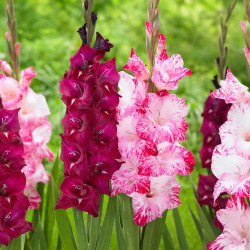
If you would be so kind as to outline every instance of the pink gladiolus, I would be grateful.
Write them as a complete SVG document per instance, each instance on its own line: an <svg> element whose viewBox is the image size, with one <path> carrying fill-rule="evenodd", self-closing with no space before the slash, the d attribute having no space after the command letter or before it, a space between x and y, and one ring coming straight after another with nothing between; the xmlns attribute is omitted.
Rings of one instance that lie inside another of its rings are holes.
<svg viewBox="0 0 250 250"><path fill-rule="evenodd" d="M10 76L12 74L12 70L10 66L6 61L0 60L0 71L1 69L4 73L5 72Z"/></svg>
<svg viewBox="0 0 250 250"><path fill-rule="evenodd" d="M120 72L120 80L118 85L120 90L119 95L121 96L116 116L119 123L117 127L118 142L119 150L122 156L121 162L122 162L121 168L114 173L111 179L113 196L119 193L124 193L131 197L134 213L133 221L138 225L143 226L161 216L166 209L171 209L177 207L181 203L178 196L180 189L180 184L175 180L176 174L187 175L191 173L195 163L193 155L176 141L186 140L185 133L188 127L185 117L187 114L187 108L185 104L185 99L178 98L175 94L170 94L167 90L178 88L178 80L182 78L186 73L190 74L189 69L183 69L183 63L181 57L175 55L169 59L166 53L165 36L160 34L157 48L156 63L152 80L159 92L155 93L148 93L149 83L149 76L147 68L142 61L135 53L133 49L129 61L124 67L135 75L134 77L124 72ZM158 82L153 80L157 73L159 76ZM149 33L149 23L145 22ZM162 79L167 76L170 80ZM172 84L174 87L168 87ZM161 85L165 87L159 87Z"/></svg>
<svg viewBox="0 0 250 250"><path fill-rule="evenodd" d="M250 102L250 94L247 87L241 84L231 72L229 68L227 71L226 80L224 80L220 82L221 88L211 93L211 96L216 98L223 99L224 99L226 103L249 102L248 103Z"/></svg>
<svg viewBox="0 0 250 250"><path fill-rule="evenodd" d="M250 95L246 87L239 82L232 74L229 69L225 81L221 81L221 88L213 92L211 95L225 100L226 103L233 103L228 113L227 120L219 129L219 133L221 140L221 144L216 147L213 153L212 162L212 172L218 179L214 188L214 200L216 200L220 194L225 192L234 195L241 197L250 197L250 148L249 144L250 132L250 119L249 121L250 113Z"/></svg>
<svg viewBox="0 0 250 250"><path fill-rule="evenodd" d="M21 72L21 79L19 84L14 78L8 77L2 74L0 76L0 92L4 108L13 109L21 108L18 114L21 128L20 133L24 148L24 158L27 165L21 170L26 176L27 183L24 192L28 195L30 202L30 208L33 209L38 207L40 203L40 195L35 191L35 187L38 182L48 183L49 179L49 174L46 172L42 163L44 158L48 158L50 161L53 160L53 154L47 146L51 136L51 125L47 118L50 113L50 111L45 98L43 95L35 93L29 86L33 77L35 77L37 73L33 70L31 66Z"/></svg>
<svg viewBox="0 0 250 250"><path fill-rule="evenodd" d="M123 68L124 69L128 70L134 74L136 78L140 80L145 81L149 79L149 72L146 66L138 56L132 47L131 51L131 55L128 62Z"/></svg>
<svg viewBox="0 0 250 250"><path fill-rule="evenodd" d="M227 249L250 249L250 209L243 199L235 196L233 196L228 200L226 208L221 210L217 211L216 215L219 221L223 225L224 229L223 232L216 240L212 242L207 245L208 250Z"/></svg>
<svg viewBox="0 0 250 250"><path fill-rule="evenodd" d="M25 221L25 217L29 204L28 198L23 193L26 183L26 179L24 173L21 171L25 165L24 160L24 148L19 133L20 127L18 119L18 110L7 110L3 108L2 103L0 98L0 173L1 171L0 181L0 244L8 245L14 237L15 239L22 234L32 230L32 223Z"/></svg>
<svg viewBox="0 0 250 250"><path fill-rule="evenodd" d="M15 51L18 57L20 54L20 44L18 41L15 46Z"/></svg>

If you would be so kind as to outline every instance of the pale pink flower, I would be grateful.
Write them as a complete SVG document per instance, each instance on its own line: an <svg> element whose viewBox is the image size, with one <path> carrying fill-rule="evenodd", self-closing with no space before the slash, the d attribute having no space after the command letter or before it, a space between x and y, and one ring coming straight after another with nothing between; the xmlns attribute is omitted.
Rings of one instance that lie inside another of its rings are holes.
<svg viewBox="0 0 250 250"><path fill-rule="evenodd" d="M210 94L213 97L221 99L224 99L226 103L248 102L250 102L250 94L247 87L241 84L231 72L229 68L227 71L226 79L221 81L220 82L221 88L216 90Z"/></svg>
<svg viewBox="0 0 250 250"><path fill-rule="evenodd" d="M20 103L22 99L23 95L22 96L22 91L20 90L18 82L15 79L10 77L6 77L5 75L1 75L0 80L0 95L2 99L3 104L6 109L15 109L19 107L20 107Z"/></svg>
<svg viewBox="0 0 250 250"><path fill-rule="evenodd" d="M150 184L149 177L147 176L142 176L138 174L138 161L134 158L130 160L128 160L122 164L121 168L118 170L113 174L111 182L112 186L112 196L114 196L119 193L124 193L128 195L129 195L134 192L141 193L146 193L150 192Z"/></svg>
<svg viewBox="0 0 250 250"><path fill-rule="evenodd" d="M136 130L136 126L138 121L138 118L134 116L128 116L119 121L119 125L117 127L117 135L119 140L118 143L118 147L121 154L125 159L129 159L133 157L133 156L140 157L138 156L143 155L154 154L156 150L157 152L155 144L149 141L144 140L138 137Z"/></svg>
<svg viewBox="0 0 250 250"><path fill-rule="evenodd" d="M139 79L139 80L146 81L149 79L149 72L146 66L143 62L138 56L135 52L133 48L131 50L131 54L127 64L122 68L125 69L131 72L135 75L135 77Z"/></svg>
<svg viewBox="0 0 250 250"><path fill-rule="evenodd" d="M5 72L10 76L12 74L12 70L10 66L6 61L0 60L0 71L1 69L4 73Z"/></svg>
<svg viewBox="0 0 250 250"><path fill-rule="evenodd" d="M163 175L174 176L177 174L186 175L190 174L193 170L193 166L195 165L195 161L193 156L191 152L186 149L177 142L173 143L164 142L157 145L158 155L154 156L150 155L146 157L140 157L139 174L144 175L151 176L155 177Z"/></svg>
<svg viewBox="0 0 250 250"><path fill-rule="evenodd" d="M140 117L137 124L136 130L139 137L156 143L160 143L164 141L173 142L176 140L185 140L186 138L185 133L188 127L188 125L184 118L187 114L187 108L185 104L185 99L179 98L173 94L169 94L161 96L154 93L148 93L145 99L145 114Z"/></svg>
<svg viewBox="0 0 250 250"><path fill-rule="evenodd" d="M158 217L161 217L163 212L167 209L172 209L178 207L181 203L179 197L180 185L177 180L173 177L163 175L159 177L150 177L150 192L145 194L137 193L135 192L130 195L132 198L132 204L134 212L134 216L133 219L136 224L140 226L144 226L147 223L152 221Z"/></svg>
<svg viewBox="0 0 250 250"><path fill-rule="evenodd" d="M241 103L239 104L233 104L228 113L228 119L220 128L219 132L222 143L222 144L226 145L227 148L235 148L236 152L241 155L249 158L250 161L250 104L245 103Z"/></svg>
<svg viewBox="0 0 250 250"><path fill-rule="evenodd" d="M21 104L21 108L20 113L21 119L28 119L34 117L42 117L46 116L50 114L50 111L47 103L45 98L42 94L38 94L34 92L31 88L28 88L23 97Z"/></svg>
<svg viewBox="0 0 250 250"><path fill-rule="evenodd" d="M245 250L250 249L250 209L245 202L244 199L238 197L232 196L228 201L225 209L220 209L216 214L217 218L224 227L223 232L216 240L212 242L207 245L208 250L217 250L221 249L230 250Z"/></svg>
<svg viewBox="0 0 250 250"><path fill-rule="evenodd" d="M29 202L30 204L29 209L36 209L38 208L40 203L41 203L41 198L38 192L35 188L35 184L27 184L25 188L24 193L26 196L27 194L29 198Z"/></svg>
<svg viewBox="0 0 250 250"><path fill-rule="evenodd" d="M118 121L122 119L124 117L135 113L136 110L139 109L146 95L148 87L148 83L146 83L143 81L139 80L124 72L120 72L119 75L120 75L120 79L118 84L119 90L120 88L119 95L121 96L119 104L117 110L117 117Z"/></svg>
<svg viewBox="0 0 250 250"><path fill-rule="evenodd" d="M225 192L230 194L235 195L242 197L250 197L250 159L245 158L235 153L235 149L228 149L226 145L221 144L216 147L213 152L211 169L213 173L218 179L215 185L214 190L214 200L216 200L220 194Z"/></svg>
<svg viewBox="0 0 250 250"><path fill-rule="evenodd" d="M22 89L24 89L31 84L32 79L37 75L37 72L33 70L33 69L32 65L31 67L25 69L21 72L21 76L20 85Z"/></svg>
<svg viewBox="0 0 250 250"><path fill-rule="evenodd" d="M183 68L184 63L180 55L178 54L174 54L169 59L167 55L165 50L164 48L162 54L156 56L155 61L155 65L153 71L152 80L156 87L158 91L165 90L176 90L178 87L178 81L185 76L190 75L191 71L187 68ZM162 44L158 46L162 47ZM159 50L163 50L161 49L159 48Z"/></svg>

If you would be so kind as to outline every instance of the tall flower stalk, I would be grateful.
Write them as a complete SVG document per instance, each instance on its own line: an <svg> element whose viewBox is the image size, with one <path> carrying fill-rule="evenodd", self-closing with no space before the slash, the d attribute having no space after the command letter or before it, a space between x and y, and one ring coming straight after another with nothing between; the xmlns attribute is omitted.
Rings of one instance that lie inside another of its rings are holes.
<svg viewBox="0 0 250 250"><path fill-rule="evenodd" d="M40 196L36 189L36 186L38 182L48 183L49 179L49 175L45 170L43 164L44 158L48 158L51 162L53 159L53 155L47 145L50 139L51 133L51 125L47 117L50 113L50 111L45 98L43 95L35 93L30 87L32 79L37 75L32 66L21 71L20 78L19 75L19 63L20 45L17 41L17 22L14 13L14 0L7 0L6 4L7 22L9 30L6 34L9 56L13 68L13 72L10 66L6 61L0 60L0 88L0 94L4 108L11 109L15 109L20 108L18 115L21 128L20 130L20 134L24 147L24 157L26 165L22 170L25 173L27 182L24 192L28 195L31 209L38 208L41 201Z"/></svg>
<svg viewBox="0 0 250 250"><path fill-rule="evenodd" d="M239 82L228 68L225 81L220 82L220 88L211 93L212 97L224 100L226 104L231 104L227 117L227 121L219 128L219 133L222 143L215 147L212 158L212 172L218 180L215 184L213 195L214 202L224 193L231 195L227 202L226 207L217 211L216 216L223 228L222 232L215 241L211 242L207 245L208 249L250 249L250 209L249 205L250 191L250 146L249 142L250 134L250 94L247 87ZM246 13L249 19L249 1L245 1ZM246 41L247 31L245 24L241 22ZM244 49L247 60L249 51L247 47Z"/></svg>
<svg viewBox="0 0 250 250"><path fill-rule="evenodd" d="M146 225L158 218L163 216L163 221L165 220L166 210L178 207L181 203L178 196L181 186L176 179L176 175L187 175L191 173L195 163L194 158L190 151L181 146L178 141L186 140L185 133L188 127L185 117L187 114L187 108L184 100L169 92L178 88L178 81L185 76L190 75L191 71L187 68L183 68L183 61L180 55L176 54L169 57L165 43L166 38L163 34L159 34L160 27L158 6L159 0L148 0L148 21L146 21L146 31L147 53L149 61L149 70L133 49L131 49L131 55L127 63L123 68L131 72L134 76L120 71L120 80L118 85L120 90L119 95L121 96L117 114L118 126L118 142L119 148L122 158L122 163L121 168L114 173L112 177L112 195L123 193L132 198L133 216L134 223L142 228L137 229L134 225L130 224L134 231L126 232L124 224L125 236L129 249L142 249L147 232ZM132 241L128 238L135 238L139 229L139 240Z"/></svg>
<svg viewBox="0 0 250 250"><path fill-rule="evenodd" d="M91 12L93 1L86 1L83 3L85 24L78 31L83 43L78 51L70 60L70 70L66 71L64 76L60 83L60 91L62 94L62 99L66 106L66 113L62 121L64 132L62 136L62 144L61 159L64 163L64 179L60 186L61 193L55 209L74 207L81 211L85 211L97 218L101 194L110 195L110 180L113 173L120 168L121 163L117 160L121 157L118 148L116 109L119 102L118 87L119 75L116 69L115 59L101 63L99 62L104 56L113 46L97 32L94 47L90 46L92 39L95 25L97 18L96 14Z"/></svg>
<svg viewBox="0 0 250 250"><path fill-rule="evenodd" d="M226 122L228 112L232 104L227 104L224 100L215 98L210 95L204 103L204 110L202 116L204 117L201 129L201 133L203 136L203 145L199 153L200 153L201 163L203 168L207 168L208 175L199 175L198 190L197 189L198 196L198 200L201 206L205 205L209 206L212 213L222 208L225 208L228 199L221 195L214 206L213 196L214 188L217 179L211 172L212 155L215 147L221 143L221 139L219 133L219 129L222 124ZM227 51L226 42L228 27L228 23L231 16L234 8L236 4L237 0L232 0L229 4L225 15L221 14L221 18L220 27L221 33L219 37L219 50L220 56L216 60L218 70L219 78L220 80L224 80L226 75L226 67ZM211 214L214 218L214 225L222 229L224 229L215 216L215 214ZM216 75L212 81L217 90L220 86L218 82L218 76Z"/></svg>

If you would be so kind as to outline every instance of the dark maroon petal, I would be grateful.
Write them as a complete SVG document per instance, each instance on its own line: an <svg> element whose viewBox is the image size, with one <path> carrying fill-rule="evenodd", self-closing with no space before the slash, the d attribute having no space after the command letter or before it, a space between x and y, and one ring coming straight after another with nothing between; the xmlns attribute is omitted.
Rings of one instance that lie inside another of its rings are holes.
<svg viewBox="0 0 250 250"><path fill-rule="evenodd" d="M213 198L214 186L217 181L217 179L214 175L210 174L212 175L199 175L199 179L197 193L199 198L198 200L200 205L207 205L211 207L213 207Z"/></svg>
<svg viewBox="0 0 250 250"><path fill-rule="evenodd" d="M90 179L89 183L93 186L98 189L101 194L105 194L110 196L111 195L110 188L110 176L103 174L96 174Z"/></svg>
<svg viewBox="0 0 250 250"><path fill-rule="evenodd" d="M8 178L4 180L0 181L0 195L5 196L10 196L15 195L23 191L26 185L26 179L24 174L20 171L17 171L11 174L10 174Z"/></svg>
<svg viewBox="0 0 250 250"><path fill-rule="evenodd" d="M202 167L205 168L211 169L211 162L214 146L210 147L203 146L201 150L199 152L201 160Z"/></svg>
<svg viewBox="0 0 250 250"><path fill-rule="evenodd" d="M93 98L94 104L97 109L104 110L111 110L116 109L119 103L119 98L114 92L110 92L110 91L104 88L98 87L95 91L93 95Z"/></svg>
<svg viewBox="0 0 250 250"><path fill-rule="evenodd" d="M93 187L91 190L91 194L89 199L80 201L79 206L78 204L77 209L81 211L85 211L94 216L94 217L98 217L98 211L100 200L100 193L96 190Z"/></svg>
<svg viewBox="0 0 250 250"><path fill-rule="evenodd" d="M12 239L12 237L6 232L0 231L0 244L2 244L6 246L8 246Z"/></svg>
<svg viewBox="0 0 250 250"><path fill-rule="evenodd" d="M72 161L76 161L80 158L81 154L78 145L77 147L77 142L75 136L65 137L67 136L61 135L62 141L62 147L60 159L63 161L64 161L67 159L71 159Z"/></svg>
<svg viewBox="0 0 250 250"><path fill-rule="evenodd" d="M119 81L120 77L117 71L115 62L115 58L112 59L106 62L100 64L97 73L97 81L99 85L103 84L107 83L105 84L117 85Z"/></svg>
<svg viewBox="0 0 250 250"><path fill-rule="evenodd" d="M79 33L79 34L83 43L86 44L87 44L87 23L86 23L76 31Z"/></svg>
<svg viewBox="0 0 250 250"><path fill-rule="evenodd" d="M117 129L116 125L117 125L115 120L110 120L108 123L104 124L99 124L93 128L93 132L96 139L100 141L104 141L113 140L117 135Z"/></svg>
<svg viewBox="0 0 250 250"><path fill-rule="evenodd" d="M107 52L111 51L109 50L114 46L111 43L110 44L108 39L104 39L99 32L96 32L96 40L94 46L95 49L99 49L104 50Z"/></svg>
<svg viewBox="0 0 250 250"><path fill-rule="evenodd" d="M68 77L66 72L63 78L60 82L59 90L63 95L71 97L78 97L82 96L83 92L82 88L81 90L81 86L75 79Z"/></svg>
<svg viewBox="0 0 250 250"><path fill-rule="evenodd" d="M77 68L82 69L84 69L93 64L99 61L104 57L105 53L105 51L92 48L88 45L86 45L83 43L82 45L75 55L70 58L71 65L70 68L72 70Z"/></svg>
<svg viewBox="0 0 250 250"><path fill-rule="evenodd" d="M0 108L0 130L3 131L11 130L14 132L18 132L20 129L20 127L18 119L18 113L20 109L8 110L2 108L1 110Z"/></svg>

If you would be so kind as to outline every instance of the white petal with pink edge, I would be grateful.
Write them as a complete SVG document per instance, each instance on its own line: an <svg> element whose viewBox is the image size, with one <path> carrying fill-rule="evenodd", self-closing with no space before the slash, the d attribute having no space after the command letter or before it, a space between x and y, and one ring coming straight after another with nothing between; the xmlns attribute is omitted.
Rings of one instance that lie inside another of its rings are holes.
<svg viewBox="0 0 250 250"><path fill-rule="evenodd" d="M210 94L213 97L221 99L224 99L226 103L248 102L250 102L250 94L247 87L241 84L231 72L229 68L227 71L226 80L224 80L220 81L221 88L216 90Z"/></svg>
<svg viewBox="0 0 250 250"><path fill-rule="evenodd" d="M172 209L178 207L181 203L179 199L180 184L176 181L174 177L171 177L163 175L159 177L150 177L150 193L145 194L133 193L130 195L132 198L132 202L134 213L133 219L137 225L142 226L152 221L158 217L161 217L163 212L167 209Z"/></svg>
<svg viewBox="0 0 250 250"><path fill-rule="evenodd" d="M134 192L141 193L145 193L150 192L150 184L149 177L145 176L142 176L138 174L138 163L136 159L132 159L130 160L126 160L126 162L122 164L121 168L118 170L113 174L111 182L112 186L112 196L114 196L119 193L124 193L128 195L129 195Z"/></svg>
<svg viewBox="0 0 250 250"><path fill-rule="evenodd" d="M146 106L146 113L139 118L136 129L138 135L142 138L153 141L155 143L160 143L164 141L174 142L176 140L185 140L186 138L185 133L188 127L188 125L184 118L187 114L187 108L185 104L185 99L178 98L175 94L170 94L163 96L159 96L154 93L148 93L145 100Z"/></svg>
<svg viewBox="0 0 250 250"><path fill-rule="evenodd" d="M193 170L193 166L195 165L195 161L192 153L179 144L178 142L174 143L163 142L163 143L157 145L158 155L154 156L140 157L139 173L143 175L154 176L159 176L163 175L174 176L177 174L186 175L190 174Z"/></svg>

